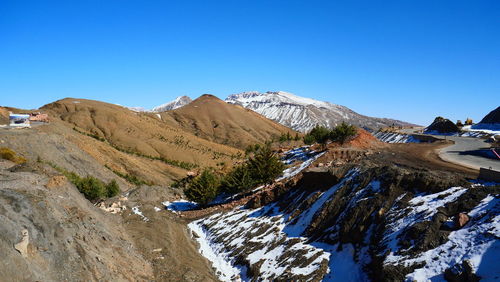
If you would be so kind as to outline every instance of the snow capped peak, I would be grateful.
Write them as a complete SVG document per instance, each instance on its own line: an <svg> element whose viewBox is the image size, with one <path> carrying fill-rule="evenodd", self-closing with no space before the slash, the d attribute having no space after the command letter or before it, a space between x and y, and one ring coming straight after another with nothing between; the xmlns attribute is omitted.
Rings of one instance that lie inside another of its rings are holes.
<svg viewBox="0 0 500 282"><path fill-rule="evenodd" d="M374 130L394 124L397 125L409 125L406 123L395 120L375 118L365 116L358 114L344 106L299 96L288 92L280 91L268 91L264 93L254 91L250 91L231 95L225 100L227 103L236 104L252 110L266 117L295 130L303 132L307 132L317 125L321 125L330 128L344 121L370 130Z"/></svg>
<svg viewBox="0 0 500 282"><path fill-rule="evenodd" d="M192 100L190 97L186 96L179 96L174 100L172 101L153 108L151 111L154 112L160 112L177 109L190 103Z"/></svg>
<svg viewBox="0 0 500 282"><path fill-rule="evenodd" d="M237 94L233 94L229 96L226 100L226 102L238 104L245 106L246 102L257 101L263 102L286 103L295 104L305 106L309 105L313 105L321 107L327 107L332 106L332 104L325 102L320 101L309 98L300 97L291 93L283 91L268 91L263 93L256 91L250 91Z"/></svg>
<svg viewBox="0 0 500 282"><path fill-rule="evenodd" d="M126 108L135 112L150 112L157 113L176 109L186 105L193 101L192 100L191 98L187 96L180 96L171 101L166 103L153 108L154 109L148 110L142 107L130 107L124 106L117 104L118 105Z"/></svg>

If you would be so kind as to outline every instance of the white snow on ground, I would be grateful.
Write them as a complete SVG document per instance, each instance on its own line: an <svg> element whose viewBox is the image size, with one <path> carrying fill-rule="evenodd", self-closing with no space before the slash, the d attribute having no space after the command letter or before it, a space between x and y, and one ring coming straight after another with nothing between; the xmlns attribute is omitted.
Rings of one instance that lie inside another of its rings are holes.
<svg viewBox="0 0 500 282"><path fill-rule="evenodd" d="M314 244L323 249L331 254L329 260L329 265L330 271L323 279L323 281L354 281L358 282L363 281L369 281L368 277L362 268L362 265L354 259L355 250L352 244L346 244L342 246L342 250L340 251L337 250L339 244L330 245L322 243L323 244Z"/></svg>
<svg viewBox="0 0 500 282"><path fill-rule="evenodd" d="M216 273L218 277L221 281L241 281L241 275L242 271L238 268L233 266L231 262L231 259L228 255L224 250L223 244L212 242L208 236L208 235L198 223L199 221L188 223L188 227L191 231L199 245L199 252L212 263L212 266L216 269Z"/></svg>
<svg viewBox="0 0 500 282"><path fill-rule="evenodd" d="M323 192L310 209L300 215L297 221L288 214L279 213L277 206L273 204L257 209L247 209L239 208L229 212L215 214L207 218L190 223L189 228L198 235L196 239L200 245L200 252L211 261L213 266L217 271L219 279L229 282L235 275L234 271L239 270L240 277L245 280L246 270L234 264L230 251L237 250L243 248L251 266L263 260L259 267L261 279L265 281L278 277L285 272L307 275L311 274L318 270L322 263L327 262L331 256L336 263L336 267L330 270L330 277L334 277L335 280L347 277L343 270L354 267L353 255L345 257L351 252L348 246L338 254L335 247L321 243L306 243L306 238L300 236L317 213L336 191L357 174L359 170L353 169L348 174L340 183ZM358 273L352 273L351 278L358 277L364 277L363 271L357 266ZM303 261L314 258L311 262L304 265ZM257 243L259 247L255 250L250 247ZM203 226L209 226L210 232L205 231ZM294 255L289 255L290 250Z"/></svg>
<svg viewBox="0 0 500 282"><path fill-rule="evenodd" d="M198 204L186 200L180 199L182 200L172 201L165 201L161 203L166 207L166 209L171 211L175 213L177 213L181 211L186 211L198 208Z"/></svg>
<svg viewBox="0 0 500 282"><path fill-rule="evenodd" d="M283 160L285 164L290 164L298 160L303 161L300 165L288 168L283 171L283 175L275 180L280 181L285 179L290 178L298 174L310 165L317 159L322 156L325 152L318 153L314 151L306 151L308 147L302 147L286 152Z"/></svg>
<svg viewBox="0 0 500 282"><path fill-rule="evenodd" d="M461 264L464 260L468 260L471 264L475 273L481 277L483 281L492 281L500 278L500 272L498 268L500 260L500 224L500 198L497 196L490 195L483 199L469 214L471 221L463 228L449 234L447 242L434 249L426 251L415 258L410 259L400 258L400 262L408 266L417 263L426 262L425 267L417 269L405 277L411 281L444 280L442 273L448 268L456 264Z"/></svg>
<svg viewBox="0 0 500 282"><path fill-rule="evenodd" d="M329 254L320 249L306 243L306 238L295 237L293 242L284 230L286 226L285 220L282 214L272 215L266 215L275 207L267 207L258 209L239 209L226 213L218 213L207 218L190 223L189 228L199 236L196 240L200 243L200 252L212 262L212 266L217 269L219 279L230 282L236 271L245 281L245 269L234 266L234 260L230 255L230 251L257 243L263 248L247 249L246 256L252 266L262 260L263 260L259 268L261 274L259 277L265 281L278 277L286 271L295 274L309 275L320 268L322 261L328 260ZM303 266L302 261L314 257L313 261ZM210 232L204 232L202 225L210 226ZM303 256L298 255L299 251L304 252ZM222 238L225 244L219 243ZM289 256L290 252L294 255Z"/></svg>
<svg viewBox="0 0 500 282"><path fill-rule="evenodd" d="M417 139L410 135L397 133L389 132L378 132L374 134L374 138L375 137L381 141L388 143L421 143L421 141Z"/></svg>
<svg viewBox="0 0 500 282"><path fill-rule="evenodd" d="M487 136L500 134L500 131L484 130L479 130L471 129L470 126L464 126L461 132L451 133L443 133L436 131L424 131L425 134L435 135L442 136L451 136L466 137L470 137L479 138Z"/></svg>
<svg viewBox="0 0 500 282"><path fill-rule="evenodd" d="M464 128L462 130L474 131L479 132L483 132L489 134L496 135L500 135L500 123L490 124L481 123L470 126L464 126Z"/></svg>
<svg viewBox="0 0 500 282"><path fill-rule="evenodd" d="M456 201L467 189L460 187L454 187L438 193L426 195L418 195L409 201L410 206L404 209L399 209L396 203L388 213L389 231L385 234L384 239L390 251L383 264L403 265L407 267L417 264L425 263L424 267L418 268L406 276L407 281L444 281L443 273L448 268L467 260L472 264L474 271L486 281L497 279L500 275L496 267L500 258L500 212L500 199L496 196L490 195L485 198L468 214L472 220L464 227L449 234L447 242L435 248L422 253L415 257L401 254L397 244L397 237L407 228L414 223L429 220L436 214L438 208L444 206L448 203ZM482 189L479 187L471 189Z"/></svg>
<svg viewBox="0 0 500 282"><path fill-rule="evenodd" d="M136 206L132 208L132 212L135 214L139 215L142 219L142 220L147 222L148 221L150 220L145 216L143 214L139 209L139 206Z"/></svg>
<svg viewBox="0 0 500 282"><path fill-rule="evenodd" d="M425 194L414 197L413 199L409 201L410 206L404 209L399 207L397 202L389 211L387 215L389 224L387 228L388 232L384 236L384 240L391 253L386 258L384 264L397 264L402 258L402 256L396 255L399 249L397 245L398 241L398 236L402 233L409 227L416 222L428 220L437 212L437 208L443 206L447 203L455 201L460 196L468 190L461 187L453 187L444 191L437 193L425 195Z"/></svg>

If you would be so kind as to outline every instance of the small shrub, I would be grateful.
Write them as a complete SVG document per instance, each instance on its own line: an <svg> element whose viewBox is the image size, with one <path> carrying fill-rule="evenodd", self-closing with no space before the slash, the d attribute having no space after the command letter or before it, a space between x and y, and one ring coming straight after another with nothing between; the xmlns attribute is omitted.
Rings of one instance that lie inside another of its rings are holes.
<svg viewBox="0 0 500 282"><path fill-rule="evenodd" d="M119 186L116 180L113 180L107 184L106 185L106 189L107 197L113 197L119 194L120 190Z"/></svg>
<svg viewBox="0 0 500 282"><path fill-rule="evenodd" d="M78 180L75 184L80 192L88 199L93 202L104 199L107 195L107 191L106 187L103 182L96 178L91 176L87 176Z"/></svg>
<svg viewBox="0 0 500 282"><path fill-rule="evenodd" d="M303 137L304 144L305 143L307 145L311 145L315 143L316 142L315 138L311 135L308 134Z"/></svg>
<svg viewBox="0 0 500 282"><path fill-rule="evenodd" d="M26 162L27 161L24 157L17 155L14 151L10 149L5 147L1 147L0 150L0 158L8 160L13 162L17 164L21 164Z"/></svg>

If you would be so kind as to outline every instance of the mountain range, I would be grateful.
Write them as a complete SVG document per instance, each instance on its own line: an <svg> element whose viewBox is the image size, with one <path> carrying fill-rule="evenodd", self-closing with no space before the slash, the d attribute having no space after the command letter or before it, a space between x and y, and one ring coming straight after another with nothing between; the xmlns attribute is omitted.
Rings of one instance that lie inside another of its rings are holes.
<svg viewBox="0 0 500 282"><path fill-rule="evenodd" d="M268 91L264 93L256 92L246 92L230 95L225 101L232 104L237 104L261 114L277 122L300 132L308 132L316 125L321 125L330 128L342 122L347 122L371 131L384 127L395 125L396 126L409 126L413 124L393 119L370 117L359 114L344 106L335 104L297 96L293 94L281 91L275 92Z"/></svg>
<svg viewBox="0 0 500 282"><path fill-rule="evenodd" d="M380 128L390 126L411 126L415 125L403 121L385 118L371 117L359 114L344 106L308 98L298 96L288 92L280 91L275 92L271 91L263 93L255 91L250 91L237 94L232 94L225 99L226 103L238 105L251 110L294 130L301 132L307 132L317 125L321 125L330 128L342 122L346 122L361 127L370 131L374 131ZM180 96L174 100L148 110L140 107L127 107L135 112L148 112L159 113L174 110L182 107L192 102L192 99L186 96Z"/></svg>

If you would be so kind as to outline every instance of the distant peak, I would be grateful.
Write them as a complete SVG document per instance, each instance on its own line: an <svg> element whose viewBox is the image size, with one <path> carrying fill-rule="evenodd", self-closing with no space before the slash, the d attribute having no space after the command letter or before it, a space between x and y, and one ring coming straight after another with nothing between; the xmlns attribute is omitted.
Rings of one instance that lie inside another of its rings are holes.
<svg viewBox="0 0 500 282"><path fill-rule="evenodd" d="M204 94L199 97L201 98L202 97L211 98L215 98L219 99L217 97L211 94Z"/></svg>
<svg viewBox="0 0 500 282"><path fill-rule="evenodd" d="M186 105L192 102L191 98L187 96L179 96L172 101L153 108L150 112L162 112L176 109Z"/></svg>

